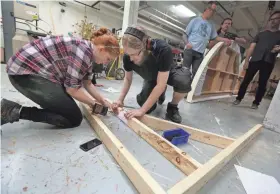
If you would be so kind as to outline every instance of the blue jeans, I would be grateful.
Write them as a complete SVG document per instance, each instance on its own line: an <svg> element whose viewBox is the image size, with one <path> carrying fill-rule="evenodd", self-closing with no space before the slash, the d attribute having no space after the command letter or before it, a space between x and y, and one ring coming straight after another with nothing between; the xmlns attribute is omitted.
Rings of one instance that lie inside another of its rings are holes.
<svg viewBox="0 0 280 194"><path fill-rule="evenodd" d="M203 59L203 54L198 52L191 49L185 49L184 51L184 55L183 66L187 67L189 70L192 66L192 78L194 77Z"/></svg>

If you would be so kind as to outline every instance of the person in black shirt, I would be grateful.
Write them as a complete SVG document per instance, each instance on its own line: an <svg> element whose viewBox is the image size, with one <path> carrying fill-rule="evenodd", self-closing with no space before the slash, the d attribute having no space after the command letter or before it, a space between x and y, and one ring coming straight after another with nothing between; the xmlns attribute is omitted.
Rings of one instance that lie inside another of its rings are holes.
<svg viewBox="0 0 280 194"><path fill-rule="evenodd" d="M259 71L259 81L258 88L256 93L255 100L250 108L257 109L259 104L264 96L266 89L267 82L273 70L277 54L280 52L280 33L279 29L280 23L280 11L276 11L270 16L268 25L268 29L261 32L257 34L250 46L247 53L243 69L247 70L243 81L241 84L237 97L233 104L235 105L239 105L244 96L246 92L247 88L249 84L252 80L257 72ZM251 59L249 63L250 56Z"/></svg>
<svg viewBox="0 0 280 194"><path fill-rule="evenodd" d="M191 74L188 68L175 65L173 62L173 56L171 48L164 40L156 39L151 39L147 34L143 28L138 26L139 27L128 27L124 34L122 42L124 51L123 64L125 71L124 85L122 91L118 100L113 103L113 109L117 110L117 107L123 106L123 102L131 86L133 71L139 74L144 80L142 91L136 97L137 101L141 108L129 111L124 115L129 119L142 116L146 113L149 113L156 109L157 103L162 104L165 99L165 92L167 84L173 86L174 92L172 101L168 103L166 117L174 122L180 123L182 119L179 113L178 104L191 89Z"/></svg>

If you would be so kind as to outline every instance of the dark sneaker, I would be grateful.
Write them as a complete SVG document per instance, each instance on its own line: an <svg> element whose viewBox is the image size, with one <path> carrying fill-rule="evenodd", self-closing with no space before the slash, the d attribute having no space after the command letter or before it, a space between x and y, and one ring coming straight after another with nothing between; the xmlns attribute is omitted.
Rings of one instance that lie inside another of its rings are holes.
<svg viewBox="0 0 280 194"><path fill-rule="evenodd" d="M179 113L179 109L178 109L177 105L173 105L169 103L168 104L167 109L166 118L172 121L177 123L181 123L182 122L182 118Z"/></svg>
<svg viewBox="0 0 280 194"><path fill-rule="evenodd" d="M1 125L3 125L9 122L9 123L13 123L14 122L19 121L20 115L20 110L22 106L17 103L4 99L2 99L1 102Z"/></svg>
<svg viewBox="0 0 280 194"><path fill-rule="evenodd" d="M158 103L160 105L162 105L165 100L165 95L161 95L159 98Z"/></svg>
<svg viewBox="0 0 280 194"><path fill-rule="evenodd" d="M238 105L242 102L241 101L236 99L233 103L233 105Z"/></svg>
<svg viewBox="0 0 280 194"><path fill-rule="evenodd" d="M258 109L258 105L253 103L251 106L251 109Z"/></svg>

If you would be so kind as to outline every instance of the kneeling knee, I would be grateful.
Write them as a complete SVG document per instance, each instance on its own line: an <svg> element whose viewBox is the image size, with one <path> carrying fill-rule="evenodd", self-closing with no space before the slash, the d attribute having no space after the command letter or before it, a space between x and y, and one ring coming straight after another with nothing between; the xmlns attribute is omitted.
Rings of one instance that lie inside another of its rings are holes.
<svg viewBox="0 0 280 194"><path fill-rule="evenodd" d="M71 126L72 128L80 126L83 119L83 117L81 113L77 115L76 114L75 120L74 118L71 122Z"/></svg>
<svg viewBox="0 0 280 194"><path fill-rule="evenodd" d="M179 83L174 86L174 91L180 93L187 93L191 91L191 82L187 80L185 80Z"/></svg>

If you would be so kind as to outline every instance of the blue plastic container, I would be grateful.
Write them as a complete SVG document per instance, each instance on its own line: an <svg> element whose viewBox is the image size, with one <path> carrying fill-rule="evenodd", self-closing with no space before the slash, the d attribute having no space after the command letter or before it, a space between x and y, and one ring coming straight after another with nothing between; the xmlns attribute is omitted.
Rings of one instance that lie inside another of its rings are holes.
<svg viewBox="0 0 280 194"><path fill-rule="evenodd" d="M163 137L168 140L173 144L175 145L184 144L188 142L189 135L190 136L191 135L184 130L180 128L176 128L178 129L173 129L165 131L164 130Z"/></svg>

